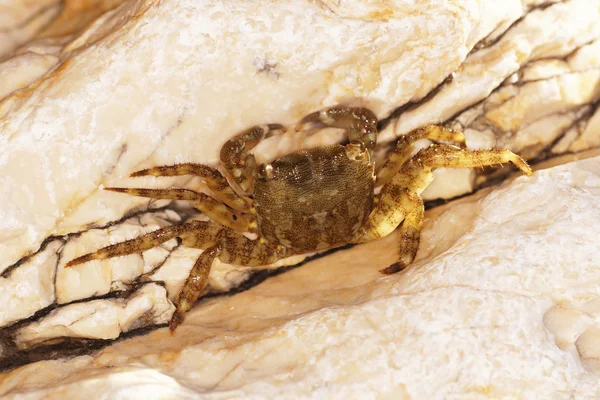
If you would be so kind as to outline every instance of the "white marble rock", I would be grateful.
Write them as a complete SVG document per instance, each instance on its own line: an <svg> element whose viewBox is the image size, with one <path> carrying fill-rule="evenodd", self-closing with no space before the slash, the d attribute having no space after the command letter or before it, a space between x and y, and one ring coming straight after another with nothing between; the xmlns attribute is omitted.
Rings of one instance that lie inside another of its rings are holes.
<svg viewBox="0 0 600 400"><path fill-rule="evenodd" d="M0 76L6 96L0 104L5 144L0 151L2 214L0 221L0 270L7 267L35 249L47 235L62 235L108 224L133 207L162 206L134 197L102 192L103 184L162 186L172 184L197 186L194 181L150 178L126 181L125 175L142 166L183 161L212 161L223 140L244 126L268 120L293 121L310 110L345 100L347 94L330 99L342 81L321 82L325 70L346 82L352 73L360 73L368 65L351 57L353 49L362 49L369 40L376 41L380 54L403 50L397 57L369 59L371 69L379 68L383 79L354 81L352 93L384 116L395 106L422 97L447 75L447 65L454 65L454 79L423 105L405 113L380 136L385 141L423 122L434 122L490 93L501 80L516 75L481 103L461 113L453 123L464 130L472 149L501 145L533 155L565 129L570 130L556 146L563 151L582 150L597 145L600 137L594 103L598 95L597 25L593 24L592 1L575 0L533 11L504 35L500 34L504 26L522 15L523 9L512 2L475 15L472 2L456 3L458 25L447 19L446 10L425 10L411 15L397 14L401 8L385 9L382 15L346 4L332 7L337 16L370 15L368 23L334 18L324 9L307 7L321 24L338 27L340 37L350 34L353 40L311 48L301 47L302 52L281 48L278 68L264 57L250 57L247 48L229 46L227 54L214 62L231 63L228 58L244 54L252 59L243 71L237 66L224 83L214 72L215 66L197 54L206 51L206 36L190 34L197 28L192 16L224 6L220 3L178 4L154 10L155 3L131 2L103 15L76 39L44 39L28 44L0 65ZM57 290L59 303L120 289L146 267L122 264L123 282L92 263L73 272L58 271ZM424 195L425 199L448 198L472 191L476 183L474 170L440 170L436 171L437 178ZM341 139L330 131L307 138L302 133L269 140L258 150L263 159L297 148ZM154 51L162 57L147 57L153 43L150 28L143 32L121 22L131 18L146 18L173 30L172 17L184 13L171 40L167 34ZM416 29L430 16L440 23L426 23L428 29L447 32L426 36L436 39L408 45L393 35L381 35L381 30L394 33L404 22ZM311 95L312 104L299 111L293 98L273 109L269 96L289 96L291 86L306 89L306 82L313 82L327 98ZM509 130L504 137L495 133L504 125L492 121L505 121L518 115L518 121L536 119L519 131ZM236 37L228 21L238 18L235 6L227 13L216 12L215 22L230 29L217 34ZM144 84L145 75L136 75L137 81L129 81L134 66L144 69L149 64L163 78ZM221 288L232 287L248 274L234 272L215 276ZM527 55L500 69L493 67L499 60L511 58L518 44L529 48ZM108 44L116 49L125 46L110 68L98 55ZM438 54L437 63L430 63L431 77L421 75L430 70L410 60L426 53ZM530 105L537 99L547 99L548 116L535 119ZM251 97L208 95L218 81L221 94L244 86ZM272 33L273 45L296 42L283 27ZM119 82L118 97L102 97L107 93L100 82ZM103 271L100 279L87 279L79 287L62 276L93 276ZM171 130L163 123L177 113L177 103L186 110ZM484 37L499 40L492 45L465 53ZM106 244L99 235L79 252ZM479 97L463 97L465 88L478 87ZM174 287L178 287L186 268L175 270ZM275 15L259 8L250 10L267 19ZM131 124L143 115L155 115L139 126ZM140 38L128 53L129 36ZM88 41L95 41L87 52L77 51ZM173 282L164 269L156 278ZM411 71L420 73L418 88L411 77ZM160 99L168 95L170 102L166 110ZM317 36L314 40L331 41L329 36ZM564 57L553 62L544 59L549 56ZM317 64L298 72L309 61ZM176 56L189 62L172 63ZM298 35L309 27L298 25ZM78 240L66 246L68 254ZM273 116L261 110L266 104ZM360 36L350 31L359 26ZM290 5L290 16L298 11ZM397 77L393 85L387 75ZM460 30L472 27L469 35ZM347 64L333 62L341 57ZM474 74L478 67L485 75ZM455 60L462 53L467 59ZM176 83L182 74L186 79Z"/></svg>
<svg viewBox="0 0 600 400"><path fill-rule="evenodd" d="M584 150L600 146L600 127L597 122L600 93L600 29L598 5L584 0L563 2L532 11L508 31L489 45L472 52L454 73L452 82L444 86L432 99L400 116L391 130L383 133L399 135L432 120L444 121L450 117L449 125L466 133L470 148L506 147L529 159L548 156L543 151L555 154ZM449 198L472 192L476 185L485 180L485 176L478 178L477 170L453 170L441 169L433 173L438 177L423 195L424 199ZM448 186L444 182L459 182Z"/></svg>
<svg viewBox="0 0 600 400"><path fill-rule="evenodd" d="M2 0L0 3L0 60L7 56L21 45L26 42L35 37L35 35L57 16L60 11L61 5L59 0Z"/></svg>
<svg viewBox="0 0 600 400"><path fill-rule="evenodd" d="M48 243L46 247L17 268L7 277L0 280L0 326L5 326L11 323L30 317L35 313L53 304L56 299L55 286L55 277L58 260L58 252L64 242L57 239Z"/></svg>
<svg viewBox="0 0 600 400"><path fill-rule="evenodd" d="M524 11L522 3L467 0L421 6L400 0L382 5L352 1L342 3L290 1L257 3L212 1L129 1L104 14L63 46L54 65L45 58L21 61L30 65L12 74L12 81L24 74L22 89L11 93L0 102L2 121L0 140L0 196L3 206L0 212L0 271L36 250L46 237L81 231L90 223L102 225L121 218L126 211L145 205L145 200L101 191L102 185L118 186L135 184L161 186L186 183L184 179L127 179L129 172L151 165L188 161L215 163L218 149L228 137L253 124L268 122L292 123L313 110L341 102L366 104L382 118L404 103L421 99L453 72L454 80L421 106L405 113L380 136L383 143L423 123L440 121L482 99L523 65L544 57L563 56L600 37L598 0L572 0L531 11L522 21L487 48L472 50L477 43L518 19ZM257 152L267 158L299 147L304 143L284 137L268 141ZM315 142L323 143L333 139L322 135ZM31 70L47 68L45 75ZM32 76L41 76L27 85Z"/></svg>
<svg viewBox="0 0 600 400"><path fill-rule="evenodd" d="M166 328L112 345L96 354L57 361L41 361L1 375L0 394L48 399L102 394L108 398L196 398L201 399L282 398L384 398L407 399L560 398L595 399L600 392L600 298L596 289L600 274L600 156L536 172L532 178L521 177L494 190L489 190L428 212L418 261L403 273L384 277L376 271L394 261L396 235L321 258L232 297L206 300L191 311L174 337ZM31 339L32 328L25 327L18 333ZM38 335L40 324L33 324Z"/></svg>
<svg viewBox="0 0 600 400"><path fill-rule="evenodd" d="M16 323L52 305L58 306L49 314L17 326L10 338L18 348L27 350L62 337L113 339L133 328L166 322L176 295L198 251L167 244L139 255L86 264L69 271L61 267L77 255L189 217L172 204L101 191L104 186L201 187L195 179L127 179L128 173L147 166L189 161L215 164L221 143L243 128L268 121L292 124L308 112L341 102L369 106L382 118L409 101L417 104L392 121L379 137L382 144L424 123L445 121L464 130L471 148L508 147L530 158L589 149L600 145L599 79L600 1L572 0L563 2L468 0L449 2L289 1L273 2L131 0L106 13L74 35L34 40L0 61L0 251L1 327ZM477 307L444 302L444 297L455 296L502 313L532 306L521 318L533 330L522 335L551 347L548 358L565 373L564 387L542 385L537 369L533 386L549 392L554 388L588 397L597 383L591 372L600 371L593 297L552 303L533 290L516 299L499 292L488 294L490 260L514 251L528 259L538 239L527 236L528 249L507 238L501 254L461 261L474 273L465 277L453 262L436 280L426 274L422 287L439 285L438 292L415 297L398 278L378 281L377 268L394 259L394 239L322 259L232 299L209 300L180 328L184 333L172 339L159 332L150 336L163 342L153 354L145 337L114 346L95 358L81 357L68 362L47 361L16 370L0 384L0 393L28 391L33 398L50 394L32 389L37 383L53 384L78 370L89 389L131 395L136 381L157 396L195 396L212 388L227 390L226 398L259 393L262 386L276 395L286 387L305 394L344 395L334 387L353 387L348 394L389 391L394 394L445 396L445 391L423 394L408 383L391 388L379 383L376 376L359 368L361 376L371 377L365 387L352 386L357 377L352 359L378 358L368 351L388 348L426 368L437 361L460 367L458 394L471 398L497 392L498 384L459 386L480 370L473 382L484 380L484 367L449 353L444 361L427 343L381 333L392 322L374 315L373 335L384 337L363 353L352 351L366 337L351 337L355 314L386 307L407 309L392 315L402 326L410 316L417 326L442 327L440 333L453 331L436 318L445 314L466 333L479 315ZM455 206L426 234L415 271L427 271L468 230L507 210L482 212L486 199L467 206ZM527 186L521 178L515 192L520 196L544 193L558 205L562 197L546 186L551 180L572 179L567 185L594 191L597 159L542 173ZM440 170L425 199L448 198L468 193L488 178L473 170ZM262 160L303 147L340 141L340 133L328 130L311 136L290 133L264 142L256 151ZM228 291L247 279L251 271L216 262L209 284L212 292ZM284 326L297 326L301 336L310 343L342 341L340 346L321 348L322 364ZM253 368L242 356L271 349L271 329L292 356L275 349ZM503 372L525 356L506 350L508 356L495 364ZM501 320L497 346L518 341ZM109 297L128 289L140 276L145 285L124 300ZM505 267L512 280L531 283L535 277ZM571 280L549 290L553 301L570 290ZM84 372L93 365L116 365L109 375ZM35 252L46 238L53 237L44 249L8 272L10 265ZM276 285L288 287L278 296L253 296ZM431 372L432 383L454 379L450 372ZM16 41L0 49L6 53L34 34L30 31ZM311 381L296 356L324 381ZM511 207L530 214L529 208L513 197ZM389 289L390 303L380 303L379 293ZM507 379L525 394L528 383ZM563 360L584 365L585 371L562 365ZM542 335L541 316L555 342ZM228 353L219 340L223 335L234 348ZM470 248L472 238L460 243L477 256L478 247ZM136 216L115 225L126 213L138 211ZM298 263L302 256L267 267ZM455 336L447 343L464 353ZM245 382L243 392L235 392L235 381ZM522 229L545 226L539 219ZM0 26L12 26L11 18L0 19ZM391 371L399 365L393 357L387 363ZM40 376L25 377L32 368L40 371ZM328 265L327 272L317 272L315 265ZM356 282L355 292L340 287ZM347 367L335 362L349 356ZM198 358L216 362L196 365ZM208 336L209 349L199 345ZM575 179L584 175L593 183ZM47 2L49 14L56 3ZM58 365L66 370L49 372ZM366 311L357 305L371 304Z"/></svg>
<svg viewBox="0 0 600 400"><path fill-rule="evenodd" d="M135 329L168 323L175 307L167 298L165 288L155 283L149 283L138 289L126 298L89 300L89 302L71 304L53 311L39 322L29 323L19 329L15 339L20 350L31 348L45 341L63 337L98 339L117 339L122 333Z"/></svg>

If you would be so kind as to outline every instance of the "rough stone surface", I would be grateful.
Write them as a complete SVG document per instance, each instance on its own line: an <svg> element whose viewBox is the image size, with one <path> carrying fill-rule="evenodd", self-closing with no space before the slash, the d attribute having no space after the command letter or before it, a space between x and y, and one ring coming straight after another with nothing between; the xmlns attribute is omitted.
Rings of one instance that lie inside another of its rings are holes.
<svg viewBox="0 0 600 400"><path fill-rule="evenodd" d="M600 394L598 320L600 299L598 295L600 228L600 157L596 157L537 172L532 178L520 177L513 182L429 212L417 263L401 274L384 277L376 271L393 260L396 240L394 236L317 259L235 296L206 300L194 309L174 337L166 328L112 345L96 354L60 361L43 361L2 375L0 394L25 394L31 398L92 394L102 391L107 397L137 398L182 396L188 398L386 398L498 398L502 397L594 399ZM49 384L54 390L38 389Z"/></svg>
<svg viewBox="0 0 600 400"><path fill-rule="evenodd" d="M185 161L214 162L220 145L230 136L249 125L273 121L292 123L312 110L337 103L362 104L374 109L382 119L402 105L420 100L452 74L454 79L423 104L402 114L381 136L383 142L424 123L442 121L485 98L522 66L545 57L564 57L600 37L598 0L573 0L532 10L519 21L525 11L522 3L464 0L450 4L433 2L426 6L399 1L380 5L358 2L299 2L255 3L215 1L189 2L130 1L104 14L60 48L60 57L39 57L38 62L24 57L19 65L24 65L22 89L6 96L0 104L0 113L3 117L0 162L2 210L1 271L37 249L46 237L80 231L90 224L105 224L122 217L127 210L147 204L144 200L100 191L102 185L129 185L128 172L150 165ZM302 142L274 138L258 152L266 157L302 146ZM584 101L594 102L597 90L592 88L564 106L581 106ZM185 179L150 179L137 180L135 184L185 184ZM575 74L596 53L592 51L572 66ZM512 22L516 23L487 46L485 40Z"/></svg>
<svg viewBox="0 0 600 400"><path fill-rule="evenodd" d="M41 30L56 17L60 9L60 2L57 0L3 0L0 4L0 60L10 54L15 48L31 39Z"/></svg>
<svg viewBox="0 0 600 400"><path fill-rule="evenodd" d="M27 349L45 341L63 337L102 339L116 339L121 333L151 325L164 324L168 322L174 310L172 303L168 301L165 288L153 283L142 287L125 299L92 300L88 302L68 305L52 312L39 322L29 323L18 330L15 340L20 349Z"/></svg>
<svg viewBox="0 0 600 400"><path fill-rule="evenodd" d="M40 252L33 256L11 274L10 278L0 280L0 325L4 326L8 324L31 316L38 311L53 304L56 299L55 286L55 280L56 266L59 260L58 252L62 244L62 240L53 240Z"/></svg>
<svg viewBox="0 0 600 400"><path fill-rule="evenodd" d="M82 351L143 327L161 325L172 311L172 303L198 252L170 242L142 254L88 264L66 271L62 266L76 255L168 225L199 217L184 204L147 200L101 190L105 186L167 187L172 185L205 190L196 179L126 178L134 169L186 161L215 164L221 143L243 128L270 121L292 125L306 113L339 103L371 107L384 120L377 157L383 157L396 137L425 123L445 123L465 131L470 148L508 147L536 163L563 153L580 152L600 146L600 2L598 0L538 1L461 0L452 2L268 1L251 2L224 1L118 0L7 2L0 4L0 363L59 357L62 343ZM234 326L209 314L181 328L187 332L171 342L158 331L164 346L147 358L138 355L149 350L144 338L127 341L124 362L94 383L83 374L87 384L129 394L125 379L150 385L154 379L165 387L154 393L194 395L212 388L230 390L236 380L244 382L246 395L263 384L279 390L273 379L289 380L300 392L311 384L316 394L343 395L334 390L358 374L374 378L365 385L415 396L452 397L451 392L417 393L411 383L389 388L376 379L395 379L394 371L382 375L307 356L308 368L278 366L281 349L258 361L256 370L243 364L246 349L271 349L265 335L272 323L285 350L302 347L282 326L313 314L304 329L308 343L318 343L319 324L349 315L350 320L324 328L328 339L319 345L327 357L355 357L344 353L364 339L353 332L353 300L377 310L380 293L371 286L401 285L390 294L405 293L385 306L417 311L415 317L398 310L398 327L409 317L425 338L452 331L454 325L439 324L439 332L425 327L440 314L461 325L465 342L485 350L490 342L510 348L513 338L506 336L523 320L523 337L549 345L542 332L554 334L553 343L590 371L599 371L594 298L556 300L577 282L564 264L556 267L574 280L558 280L546 291L525 293L523 299L486 291L497 257L515 252L530 260L540 242L523 232L521 242L508 242L487 259L463 260L473 275L461 275L449 263L437 281L425 273L423 288L429 283L441 288L430 295L425 288L421 297L402 291L416 272L360 286L378 277L376 269L391 261L395 250L392 237L382 247L358 246L273 279L294 291L289 298L247 295L206 301L223 316L231 314ZM456 354L429 358L414 353L428 344L406 336L385 336L386 317L371 322L383 342L373 342L374 349L391 347L390 370L398 367L400 356L415 360L414 369L445 363L465 370L456 377L433 371L433 381L462 383L474 373L528 364L515 350L506 350L506 359L469 363L456 336L445 342ZM415 265L415 272L446 252L473 224L495 219L474 199L471 206L457 206L429 232L420 253L424 264ZM505 178L511 168L489 169L485 171L437 169L435 181L423 195L428 200L454 198ZM300 148L336 142L344 139L336 129L311 134L293 132L264 141L257 149L260 161ZM580 163L561 172L544 172L531 185L516 189L520 197L545 196L553 201L538 205L542 210L555 210L554 199L566 209L572 205L540 183L545 175L560 180L573 175L571 184L587 193L590 182L579 182L592 161ZM230 292L254 277L253 270L215 263L210 281L209 293ZM498 337L468 324L487 319L474 304L520 315L521 320L498 322ZM64 363L66 376L84 365L113 365L114 359L122 360L109 349L100 363L85 357ZM199 372L202 379L179 373L189 368L184 353L218 360ZM576 397L592 394L587 373L563 372L564 386L583 381ZM216 348L224 349L216 337L231 330L239 347L230 353L209 353ZM5 378L3 391L19 392L13 384L28 367L45 371L54 361L29 366ZM492 208L508 218L531 207L511 198L507 210ZM497 393L498 385L476 386L464 397ZM537 277L513 271L512 279L521 284L538 282ZM561 366L564 354L548 348L548 364ZM356 282L356 293L326 282ZM332 265L331 272L310 274L314 265ZM516 232L538 229L509 221ZM168 365L164 349L183 360ZM311 383L304 378L314 372L325 380ZM201 346L199 337L210 338L211 351ZM329 342L340 341L339 354L329 350ZM303 256L267 268L299 263ZM462 300L445 304L442 298L456 296ZM260 316L248 322L257 303ZM162 373L139 367L144 364L157 367ZM189 328L200 324L200 337ZM354 353L369 360L377 355ZM489 227L503 232L499 222Z"/></svg>

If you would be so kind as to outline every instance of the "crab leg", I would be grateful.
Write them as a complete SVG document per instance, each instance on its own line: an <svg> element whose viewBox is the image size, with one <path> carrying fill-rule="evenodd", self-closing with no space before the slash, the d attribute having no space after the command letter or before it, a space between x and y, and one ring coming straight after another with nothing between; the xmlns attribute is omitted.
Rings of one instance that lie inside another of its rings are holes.
<svg viewBox="0 0 600 400"><path fill-rule="evenodd" d="M201 177L212 191L216 198L235 210L247 213L253 213L252 200L248 197L237 194L218 170L202 164L185 163L168 166L160 166L142 170L132 173L130 177L153 176L169 176L192 175Z"/></svg>
<svg viewBox="0 0 600 400"><path fill-rule="evenodd" d="M213 262L216 258L225 263L252 267L267 265L285 257L289 256L284 248L271 248L260 240L251 240L224 227L217 236L217 244L204 251L197 260L181 290L178 297L176 310L172 317L169 328L173 332L183 320L183 315L192 307L204 290L207 285L211 267Z"/></svg>
<svg viewBox="0 0 600 400"><path fill-rule="evenodd" d="M331 127L346 129L350 142L359 145L368 151L371 156L377 141L377 126L378 120L374 113L365 108L331 107L308 115L299 122L300 127L305 124L319 122Z"/></svg>
<svg viewBox="0 0 600 400"><path fill-rule="evenodd" d="M407 169L426 169L430 170L441 167L454 168L471 168L482 167L507 163L512 163L526 175L530 176L532 171L528 164L520 157L509 150L503 149L475 150L470 150L460 149L453 146L441 144L435 144L421 150L407 165Z"/></svg>
<svg viewBox="0 0 600 400"><path fill-rule="evenodd" d="M415 142L422 139L427 139L435 141L445 141L458 143L461 148L466 148L466 140L463 133L459 131L453 130L437 125L428 125L414 130L405 135L401 136L398 141L395 150L377 174L376 186L380 186L385 184L391 180L410 157L413 151Z"/></svg>
<svg viewBox="0 0 600 400"><path fill-rule="evenodd" d="M400 240L398 248L398 259L399 261L380 271L385 274L392 274L400 271L413 262L419 247L420 237L424 216L424 204L420 197L414 193L408 193L415 197L412 210L408 212L404 220L398 228Z"/></svg>
<svg viewBox="0 0 600 400"><path fill-rule="evenodd" d="M193 201L195 207L210 218L223 225L241 232L256 232L256 223L253 218L232 209L205 194L186 189L154 189L132 188L112 188L104 188L106 190L129 194L136 196L160 199L186 200Z"/></svg>
<svg viewBox="0 0 600 400"><path fill-rule="evenodd" d="M400 232L401 238L398 262L381 271L385 273L394 273L406 267L415 257L418 247L418 237L422 221L422 211L423 204L419 196L433 179L432 170L439 167L460 168L482 167L509 162L514 163L525 175L531 175L531 169L524 160L508 150L482 150L470 151L443 144L435 144L420 151L403 166L390 182L383 186L378 202L371 213L364 227L364 232L358 241L366 241L383 237L393 232L400 223L404 221Z"/></svg>
<svg viewBox="0 0 600 400"><path fill-rule="evenodd" d="M284 131L283 125L277 124L269 124L250 128L238 134L226 142L221 149L220 154L220 158L222 163L225 168L242 190L248 193L252 192L254 180L254 174L256 167L256 160L253 154L249 153L261 140L267 137Z"/></svg>
<svg viewBox="0 0 600 400"><path fill-rule="evenodd" d="M195 303L207 285L212 265L215 259L218 255L220 251L220 246L216 245L207 249L199 256L191 270L178 296L176 309L171 318L169 325L170 332L174 332L177 327L183 320L183 316Z"/></svg>
<svg viewBox="0 0 600 400"><path fill-rule="evenodd" d="M223 228L213 223L202 221L192 221L181 225L171 226L159 229L134 239L129 240L102 248L93 253L87 254L74 259L66 264L65 269L82 263L94 260L100 260L142 252L150 249L168 241L174 238L181 238L184 245L190 247L204 249L216 243L215 237Z"/></svg>
<svg viewBox="0 0 600 400"><path fill-rule="evenodd" d="M408 190L402 185L392 181L384 186L379 196L379 200L371 212L363 228L363 233L358 242L364 242L381 238L386 236L393 232L405 219L413 209L419 206L422 202L417 194ZM423 178L428 179L431 173L424 174ZM431 179L425 183L425 188Z"/></svg>
<svg viewBox="0 0 600 400"><path fill-rule="evenodd" d="M216 258L225 263L252 267L267 265L275 262L290 255L288 250L280 246L272 247L266 244L262 239L252 240L230 229L205 221L192 221L182 225L165 227L141 236L137 238L102 248L93 253L87 254L74 259L66 264L64 268L69 268L88 261L105 259L142 252L157 246L174 238L181 238L184 246L202 249L204 250L197 260L183 286L178 297L176 310L172 317L170 324L170 328L173 332L183 319L183 314L193 306L206 287L212 264Z"/></svg>

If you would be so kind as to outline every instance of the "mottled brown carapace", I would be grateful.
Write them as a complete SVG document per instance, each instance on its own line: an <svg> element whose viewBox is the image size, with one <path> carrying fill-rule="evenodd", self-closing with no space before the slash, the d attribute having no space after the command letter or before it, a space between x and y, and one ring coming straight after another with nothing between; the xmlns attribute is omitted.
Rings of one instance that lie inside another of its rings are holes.
<svg viewBox="0 0 600 400"><path fill-rule="evenodd" d="M269 177L259 176L255 184L254 197L259 230L267 241L281 244L295 253L303 253L335 247L347 244L349 238L355 237L369 215L373 204L374 178L374 168L365 152L355 149L363 157L356 159L348 154L349 150L342 146L328 146L311 150L298 152L283 157L270 163L272 171Z"/></svg>
<svg viewBox="0 0 600 400"><path fill-rule="evenodd" d="M392 155L376 174L372 156L377 137L377 117L367 108L332 107L309 115L302 119L296 129L312 124L341 128L347 131L350 143L346 145L324 146L292 153L267 163L258 165L251 151L262 139L286 131L280 123L255 126L235 136L223 145L220 156L224 171L236 185L232 186L217 169L202 164L183 164L156 167L136 172L132 176L163 176L194 175L202 177L213 196L185 189L106 188L113 191L151 198L186 200L191 202L212 221L191 221L182 225L163 228L135 239L109 246L71 260L66 268L91 260L98 260L142 252L174 238L180 238L184 246L203 249L180 293L170 327L172 331L182 322L184 313L191 308L206 287L212 263L217 258L225 263L246 266L263 266L293 255L329 249L352 243L359 243L381 238L399 229L400 237L398 261L380 272L388 274L400 271L413 261L418 249L424 208L420 195L433 178L432 171L439 167L463 168L478 167L511 162L529 176L532 172L525 161L510 151L497 149L471 151L466 149L465 136L460 132L434 125L419 128L400 138ZM435 143L413 155L415 142L421 139L454 143L458 145ZM257 234L256 240L246 237L244 233ZM383 186L379 194L374 194L375 186Z"/></svg>

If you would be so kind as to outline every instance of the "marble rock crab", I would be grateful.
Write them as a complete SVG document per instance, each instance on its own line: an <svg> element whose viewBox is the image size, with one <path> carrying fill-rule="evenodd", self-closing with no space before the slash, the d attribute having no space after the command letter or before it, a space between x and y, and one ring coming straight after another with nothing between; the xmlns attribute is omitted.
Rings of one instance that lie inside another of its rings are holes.
<svg viewBox="0 0 600 400"><path fill-rule="evenodd" d="M496 149L471 151L466 149L466 141L463 133L437 125L427 125L401 137L390 157L376 173L373 153L377 139L377 117L367 108L332 107L310 114L301 120L298 127L314 124L345 129L349 139L348 145L330 145L294 152L259 166L251 151L261 140L284 131L284 125L270 124L252 127L238 134L226 142L221 149L220 158L224 171L235 184L235 189L220 171L207 165L189 163L155 167L134 172L131 177L194 175L201 177L214 196L185 189L105 188L112 191L159 199L189 200L211 221L195 221L159 229L138 238L108 246L71 260L65 267L70 267L92 260L100 260L144 251L178 237L184 245L204 250L195 263L178 297L176 308L170 323L171 332L182 322L184 313L190 309L206 287L212 263L217 258L225 263L246 266L263 266L293 255L325 250L352 243L360 243L381 238L399 228L398 261L380 272L387 274L398 272L411 263L417 253L424 209L420 195L433 178L432 171L437 167L470 168L511 162L529 176L532 170L523 159L508 150ZM457 145L435 143L412 155L414 143L422 138L438 142L453 142ZM243 233L255 234L256 239L251 239ZM376 196L375 188L380 186L382 190Z"/></svg>

